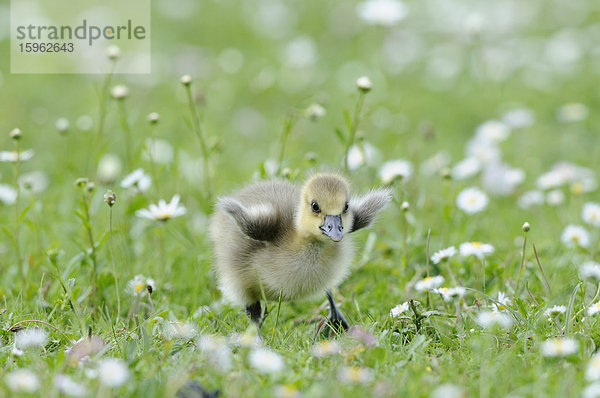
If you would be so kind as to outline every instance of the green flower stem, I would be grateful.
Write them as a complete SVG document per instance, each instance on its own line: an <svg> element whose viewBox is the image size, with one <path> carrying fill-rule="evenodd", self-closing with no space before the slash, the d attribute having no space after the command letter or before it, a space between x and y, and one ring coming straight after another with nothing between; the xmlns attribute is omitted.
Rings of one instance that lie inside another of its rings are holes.
<svg viewBox="0 0 600 398"><path fill-rule="evenodd" d="M117 301L117 322L120 315L121 308L120 301L120 293L117 273L116 270L116 265L114 252L113 237L113 209L111 205L109 208L109 242L112 264L112 268L113 275L115 282L115 286Z"/></svg>
<svg viewBox="0 0 600 398"><path fill-rule="evenodd" d="M365 91L360 90L358 99L356 103L353 116L352 121L349 127L349 136L346 145L344 156L344 164L346 173L350 172L349 171L348 154L350 149L354 144L358 125L360 121L360 114L363 106L366 93Z"/></svg>
<svg viewBox="0 0 600 398"><path fill-rule="evenodd" d="M282 133L281 132L279 143L279 154L277 160L277 175L279 176L281 172L282 168L281 166L284 159L286 146L287 146L288 138L291 132L297 121L297 116L294 112L290 112L284 121Z"/></svg>
<svg viewBox="0 0 600 398"><path fill-rule="evenodd" d="M21 223L20 216L20 200L21 196L19 183L20 163L20 140L16 140L16 159L14 167L14 175L15 179L14 182L17 194L15 202L15 229L14 238L15 252L17 263L23 284L24 289L27 283L27 278L25 264L22 258L20 247L20 227Z"/></svg>
<svg viewBox="0 0 600 398"><path fill-rule="evenodd" d="M90 259L92 262L92 292L96 291L97 272L98 273L97 267L96 247L93 234L89 209L89 198L86 194L86 188L84 185L81 189L82 196L81 197L81 204L82 214L84 219L83 222L91 252L90 253Z"/></svg>
<svg viewBox="0 0 600 398"><path fill-rule="evenodd" d="M527 233L528 232L524 231L524 238L522 250L522 255L521 259L519 275L517 281L514 295L516 296L518 292L520 281L524 273L524 263L525 255L527 240Z"/></svg>
<svg viewBox="0 0 600 398"><path fill-rule="evenodd" d="M117 99L119 109L120 117L120 121L121 127L125 135L126 164L127 168L131 165L132 161L132 153L131 130L127 117L126 107L125 103L125 99Z"/></svg>
<svg viewBox="0 0 600 398"><path fill-rule="evenodd" d="M190 85L185 85L191 117L192 123L192 127L200 143L203 160L203 170L204 176L203 176L207 198L212 197L212 193L210 177L210 155L206 141L200 126L200 121L196 110Z"/></svg>

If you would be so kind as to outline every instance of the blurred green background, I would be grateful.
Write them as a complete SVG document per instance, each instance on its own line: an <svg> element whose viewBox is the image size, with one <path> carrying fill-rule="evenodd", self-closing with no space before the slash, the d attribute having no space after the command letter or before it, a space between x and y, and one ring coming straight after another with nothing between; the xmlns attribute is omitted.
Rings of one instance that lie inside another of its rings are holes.
<svg viewBox="0 0 600 398"><path fill-rule="evenodd" d="M80 197L73 184L78 177L87 177L98 184L91 201L93 227L104 246L100 249L101 296L115 309L107 242L108 210L101 197L109 187L119 196L114 210L115 248L122 288L137 272L157 279L156 308L162 315L190 319L198 307L212 304L216 315L197 321L203 331L225 334L245 328L244 313L221 305L211 272L211 251L206 231L212 203L204 199L199 144L190 124L186 93L179 80L184 73L193 76L191 87L205 136L216 149L211 161L215 195L223 195L257 177L267 161L277 157L284 120L292 111L301 115L310 104L319 103L327 110L323 118L314 122L301 116L290 135L283 164L298 181L312 168L343 169L344 148L334 130L345 130L344 110L352 111L358 96L355 79L368 75L374 88L366 97L357 135L376 149L376 157L348 175L358 192L379 184L378 169L385 160L403 158L415 165L412 178L397 186L396 202L410 201L408 271L399 272L403 234L400 211L392 205L376 228L377 245L341 290L347 300L344 309L351 319L372 326L384 335L389 308L409 298L408 282L423 275L427 229L432 228L431 251L472 239L493 243L498 254L490 260L489 289L495 291L512 287L522 245L520 225L528 219L533 225L532 233L556 291L555 302L566 303L577 280L573 265L580 260L593 259L597 252L569 252L558 245L563 225L578 222L581 204L598 193L572 197L567 187L564 207L517 207L518 197L535 187L537 177L561 160L598 170L599 146L600 2L593 0L502 0L492 1L463 0L383 1L386 7L368 11L369 2L264 0L249 2L231 1L152 1L152 73L148 75L114 75L111 85L126 85L131 93L123 102L133 144L132 160L126 161L126 138L117 101L109 98L104 136L98 145L96 138L101 90L107 76L83 75L11 75L8 54L9 3L0 2L0 150L15 149L8 132L17 127L23 131L22 148L35 150L33 159L21 164L21 172L42 171L47 178L48 188L34 194L22 194L22 207L32 204L21 231L22 249L31 279L23 285L19 280L11 240L0 238L0 292L12 316L7 322L35 316L42 318L61 304L59 284L44 285L50 269L45 254L50 247L63 250L64 277L77 278L76 291L85 300L88 286L84 231L74 214ZM465 157L465 144L484 121L499 119L512 109L527 109L535 120L501 143L503 161L526 172L524 182L506 196L493 196L486 213L468 216L453 208L448 219L443 206L454 206L454 194L467 185L479 184L478 180L443 182L441 166L428 173L423 163L437 154L441 165L450 167ZM396 381L395 369L385 366L413 354L397 351L380 359L370 352L364 362L403 392L426 395L433 385L444 380L462 381L472 393L480 391L469 375L480 363L466 361L454 367L463 356L458 348L478 352L481 341L453 342L417 349L423 356ZM288 339L311 335L314 325L296 326L292 319L321 312L314 302L282 307L283 321L290 332L279 338L270 319L266 329L277 337L273 348L285 350L291 368L306 375L290 377L302 389L324 376L311 374L307 339L293 347ZM174 159L158 166L153 186L142 196L118 186L123 177L139 167L150 173L150 163L144 158L145 140L151 136L168 141L174 152ZM128 389L128 394L151 391L178 371L178 356L174 361L159 342L153 348L138 347L142 360L126 355L140 380L154 374L153 357L171 361L161 377ZM497 387L505 394L536 379L536 374L561 375L560 368L548 368L528 356L512 369L518 351L499 354L495 378L512 370L513 385ZM189 214L160 228L138 219L133 211L179 192ZM582 360L566 373L569 383L553 380L544 387L548 393L567 394L572 383L582 382ZM118 156L121 165L116 177L104 184L98 180L99 161L109 153ZM269 382L256 385L248 381L231 387L235 393L271 391ZM0 226L14 228L14 207L0 204ZM110 324L86 307L88 322L107 336ZM533 293L542 295L542 282L534 276L535 265L530 253L527 261ZM585 117L564 118L562 105L580 103ZM65 315L48 321L63 323L68 334L77 337L73 319L65 309ZM479 287L479 272L475 265L460 278L466 285ZM0 183L13 185L13 166L0 162ZM231 376L208 376L194 368L213 387L221 388ZM443 352L436 375L430 376L430 359ZM149 112L158 112L161 120L153 130L146 119ZM326 395L334 380L314 385L319 394ZM55 123L64 118L69 122L66 131L59 132ZM185 350L183 364L195 363L195 358ZM336 365L326 364L317 369L327 375ZM359 237L361 256L367 233ZM306 160L310 152L316 154L316 163ZM529 331L512 337L527 340ZM541 336L550 327L537 325ZM524 394L536 396L533 387ZM421 381L429 387L419 392ZM525 372L535 362L535 371Z"/></svg>

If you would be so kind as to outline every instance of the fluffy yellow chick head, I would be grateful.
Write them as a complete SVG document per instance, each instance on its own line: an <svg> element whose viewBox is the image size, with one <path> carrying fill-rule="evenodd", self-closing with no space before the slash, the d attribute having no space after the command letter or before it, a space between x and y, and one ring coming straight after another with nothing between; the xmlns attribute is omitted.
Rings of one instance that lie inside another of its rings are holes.
<svg viewBox="0 0 600 398"><path fill-rule="evenodd" d="M350 188L348 182L340 176L333 174L317 174L309 179L303 187L296 222L296 228L301 235L311 237L319 240L339 242L343 237L344 231L350 231L352 220L348 207Z"/></svg>

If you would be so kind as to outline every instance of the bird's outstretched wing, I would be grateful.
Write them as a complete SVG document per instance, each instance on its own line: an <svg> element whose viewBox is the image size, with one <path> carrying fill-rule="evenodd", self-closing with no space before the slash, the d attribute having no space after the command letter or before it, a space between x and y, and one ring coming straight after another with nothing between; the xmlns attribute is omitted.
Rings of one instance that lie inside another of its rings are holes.
<svg viewBox="0 0 600 398"><path fill-rule="evenodd" d="M353 232L363 228L369 227L374 221L379 211L389 203L391 199L391 191L388 189L377 189L359 197L355 197L351 199L349 207L352 213L353 219L352 229L349 232Z"/></svg>
<svg viewBox="0 0 600 398"><path fill-rule="evenodd" d="M227 197L219 198L217 206L227 213L236 222L242 232L250 238L260 241L273 241L281 234L281 225L279 213L272 205L264 204L250 206L246 206L236 199Z"/></svg>

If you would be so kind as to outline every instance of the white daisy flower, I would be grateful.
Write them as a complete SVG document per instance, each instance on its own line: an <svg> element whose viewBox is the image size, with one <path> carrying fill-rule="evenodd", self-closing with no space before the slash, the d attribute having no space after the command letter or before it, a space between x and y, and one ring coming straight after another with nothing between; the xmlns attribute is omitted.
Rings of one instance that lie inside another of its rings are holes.
<svg viewBox="0 0 600 398"><path fill-rule="evenodd" d="M261 373L273 373L278 372L284 369L285 364L282 358L279 354L275 352L270 349L264 348L254 348L249 355L249 361L252 367Z"/></svg>
<svg viewBox="0 0 600 398"><path fill-rule="evenodd" d="M82 131L90 131L94 124L94 122L91 116L87 115L80 115L76 120L76 127Z"/></svg>
<svg viewBox="0 0 600 398"><path fill-rule="evenodd" d="M432 292L436 293L441 295L445 302L446 301L452 301L452 299L461 297L466 293L466 289L465 288L461 286L456 286L458 287L445 288L447 287L442 287L435 289L432 290Z"/></svg>
<svg viewBox="0 0 600 398"><path fill-rule="evenodd" d="M538 206L544 204L544 200L545 200L543 192L538 190L531 190L526 192L518 198L517 202L518 206L523 209L527 209L533 206Z"/></svg>
<svg viewBox="0 0 600 398"><path fill-rule="evenodd" d="M344 367L338 371L337 377L339 381L348 383L352 383L363 384L368 383L372 381L374 377L372 369L363 367L353 366L351 367Z"/></svg>
<svg viewBox="0 0 600 398"><path fill-rule="evenodd" d="M590 242L589 234L586 229L581 226L577 225L568 225L563 231L561 236L561 240L565 246L570 247L574 247L579 246L585 248L589 246Z"/></svg>
<svg viewBox="0 0 600 398"><path fill-rule="evenodd" d="M232 334L229 338L230 343L234 346L251 347L258 347L261 345L261 341L257 333L256 328L250 327L243 333L236 333Z"/></svg>
<svg viewBox="0 0 600 398"><path fill-rule="evenodd" d="M584 388L582 394L582 398L600 398L600 382L596 382L589 385Z"/></svg>
<svg viewBox="0 0 600 398"><path fill-rule="evenodd" d="M152 182L151 177L147 174L141 168L135 170L131 173L124 177L121 183L121 188L135 188L141 192L145 192L151 186Z"/></svg>
<svg viewBox="0 0 600 398"><path fill-rule="evenodd" d="M496 298L497 304L495 301L492 305L495 312L506 311L507 309L506 307L510 305L512 301L504 292L500 291L497 294L497 300Z"/></svg>
<svg viewBox="0 0 600 398"><path fill-rule="evenodd" d="M11 354L14 356L19 357L23 355L24 353L24 351L18 348L14 347L13 348L11 351Z"/></svg>
<svg viewBox="0 0 600 398"><path fill-rule="evenodd" d="M582 212L582 218L584 222L595 227L600 227L600 204L593 202L588 202L583 205Z"/></svg>
<svg viewBox="0 0 600 398"><path fill-rule="evenodd" d="M487 206L489 201L487 196L484 192L479 189L475 187L469 187L461 191L458 195L456 201L458 208L462 210L468 214L472 214L483 211Z"/></svg>
<svg viewBox="0 0 600 398"><path fill-rule="evenodd" d="M361 148L356 145L354 145L349 148L347 156L348 160L347 161L349 170L355 170L362 166L366 162L365 155L361 149Z"/></svg>
<svg viewBox="0 0 600 398"><path fill-rule="evenodd" d="M578 195L585 193L594 191L598 188L598 184L595 177L583 177L573 182L570 186L570 190L573 194Z"/></svg>
<svg viewBox="0 0 600 398"><path fill-rule="evenodd" d="M58 132L62 133L66 132L69 128L70 127L70 123L68 119L63 117L59 118L58 118L55 123L55 128L56 128Z"/></svg>
<svg viewBox="0 0 600 398"><path fill-rule="evenodd" d="M170 321L165 323L163 327L163 334L167 339L171 340L173 339L190 340L195 337L197 333L197 329L196 325L190 322Z"/></svg>
<svg viewBox="0 0 600 398"><path fill-rule="evenodd" d="M588 108L586 105L579 103L569 103L560 107L557 111L557 119L562 122L567 123L579 122L587 119L589 112Z"/></svg>
<svg viewBox="0 0 600 398"><path fill-rule="evenodd" d="M432 392L429 398L462 398L466 396L464 389L456 385L448 383L444 383L436 387Z"/></svg>
<svg viewBox="0 0 600 398"><path fill-rule="evenodd" d="M115 182L119 176L122 170L122 166L120 158L116 155L111 153L106 154L99 160L97 168L97 179L101 184L109 185ZM140 182L137 175L133 173L139 173L140 170L143 174L143 170L138 169L124 179L120 186L127 188L135 185L140 191L144 191L148 188L143 184L148 184L149 186L150 180L148 176L148 181ZM132 175L134 175L136 179L136 183L133 183Z"/></svg>
<svg viewBox="0 0 600 398"><path fill-rule="evenodd" d="M146 148L142 155L143 160L152 161L158 164L167 164L171 163L174 157L174 152L173 148L169 142L165 140L148 138L146 141Z"/></svg>
<svg viewBox="0 0 600 398"><path fill-rule="evenodd" d="M539 176L536 182L537 187L544 190L556 188L568 183L572 183L573 185L572 189L578 193L593 191L596 187L595 174L593 170L588 168L582 167L572 163L566 162L558 162L553 166L551 170Z"/></svg>
<svg viewBox="0 0 600 398"><path fill-rule="evenodd" d="M408 180L411 176L413 171L413 166L411 162L401 159L385 162L381 167L379 171L379 176L383 184L388 184L392 183L395 179L400 179L404 181Z"/></svg>
<svg viewBox="0 0 600 398"><path fill-rule="evenodd" d="M223 372L227 372L232 368L231 350L223 337L204 334L198 339L197 344L200 350L204 353L206 358L210 364Z"/></svg>
<svg viewBox="0 0 600 398"><path fill-rule="evenodd" d="M48 184L48 178L44 172L38 171L33 171L31 172L25 173L19 176L18 181L19 186L22 191L28 191L32 193L39 193L43 191L47 188Z"/></svg>
<svg viewBox="0 0 600 398"><path fill-rule="evenodd" d="M34 154L34 149L27 149L18 153L15 151L0 151L0 162L7 162L16 163L17 161L22 162L30 160Z"/></svg>
<svg viewBox="0 0 600 398"><path fill-rule="evenodd" d="M496 143L504 141L509 137L511 131L509 127L505 124L499 121L495 120L491 120L485 122L477 127L476 132L475 139L489 142Z"/></svg>
<svg viewBox="0 0 600 398"><path fill-rule="evenodd" d="M600 301L591 305L587 308L587 312L589 316L592 316L600 312Z"/></svg>
<svg viewBox="0 0 600 398"><path fill-rule="evenodd" d="M467 142L466 147L466 154L468 158L475 158L483 165L491 163L497 163L501 158L501 152L499 148L496 143L490 141L478 139L472 139Z"/></svg>
<svg viewBox="0 0 600 398"><path fill-rule="evenodd" d="M301 393L294 385L286 384L284 385L278 385L273 388L273 393L276 398L302 398L303 395Z"/></svg>
<svg viewBox="0 0 600 398"><path fill-rule="evenodd" d="M121 188L134 188L138 191L143 192L147 191L152 184L152 180L150 175L146 173L143 169L140 168L135 170L129 174L125 176L121 182Z"/></svg>
<svg viewBox="0 0 600 398"><path fill-rule="evenodd" d="M559 187L565 183L564 177L559 171L552 170L539 176L536 181L536 185L538 188L543 190L556 188Z"/></svg>
<svg viewBox="0 0 600 398"><path fill-rule="evenodd" d="M313 103L306 108L305 113L306 117L314 121L320 119L326 115L326 109L321 105L317 103Z"/></svg>
<svg viewBox="0 0 600 398"><path fill-rule="evenodd" d="M121 52L120 48L116 45L109 45L106 50L106 54L109 59L114 60L120 57L121 53Z"/></svg>
<svg viewBox="0 0 600 398"><path fill-rule="evenodd" d="M564 314L566 312L567 308L566 306L562 305L553 305L555 306L549 308L544 311L544 314L549 317L556 315Z"/></svg>
<svg viewBox="0 0 600 398"><path fill-rule="evenodd" d="M506 196L512 193L525 179L525 172L521 169L512 167L502 162L494 162L487 165L484 170L482 177L482 184L487 191L498 195Z"/></svg>
<svg viewBox="0 0 600 398"><path fill-rule="evenodd" d="M513 322L512 318L509 314L502 312L482 311L477 314L476 321L480 326L486 329L490 329L496 327L503 329L508 329L512 326Z"/></svg>
<svg viewBox="0 0 600 398"><path fill-rule="evenodd" d="M145 276L141 275L136 275L133 279L128 282L126 289L128 293L134 296L142 297L149 293L154 291L156 288L154 280L150 278L146 278Z"/></svg>
<svg viewBox="0 0 600 398"><path fill-rule="evenodd" d="M372 82L369 77L365 76L360 76L356 81L356 85L359 89L360 90L366 92L370 91L372 88Z"/></svg>
<svg viewBox="0 0 600 398"><path fill-rule="evenodd" d="M368 0L358 4L357 9L359 17L369 25L392 26L404 19L408 13L408 8L404 3L396 0Z"/></svg>
<svg viewBox="0 0 600 398"><path fill-rule="evenodd" d="M111 96L115 99L119 100L124 99L129 96L129 90L127 86L123 85L117 85L111 88Z"/></svg>
<svg viewBox="0 0 600 398"><path fill-rule="evenodd" d="M408 311L409 307L409 303L408 301L393 307L390 311L390 316L393 317L397 317L404 313L404 312Z"/></svg>
<svg viewBox="0 0 600 398"><path fill-rule="evenodd" d="M549 357L555 357L568 356L573 354L577 352L579 348L579 344L577 340L567 337L562 338L551 338L546 340L542 343L541 350L543 355Z"/></svg>
<svg viewBox="0 0 600 398"><path fill-rule="evenodd" d="M38 377L35 373L30 370L26 369L18 369L11 371L5 375L5 382L9 389L16 393L33 393L37 391L40 387L40 381Z"/></svg>
<svg viewBox="0 0 600 398"><path fill-rule="evenodd" d="M101 383L109 387L121 387L129 378L129 370L125 362L116 358L108 358L100 361L98 367L98 377Z"/></svg>
<svg viewBox="0 0 600 398"><path fill-rule="evenodd" d="M185 207L179 204L180 196L176 193L168 204L163 199L159 200L158 205L150 204L148 209L143 209L137 210L135 214L139 217L157 221L166 221L170 219L184 215L187 211Z"/></svg>
<svg viewBox="0 0 600 398"><path fill-rule="evenodd" d="M415 288L417 291L430 290L434 289L440 286L444 281L445 280L443 276L439 275L431 277L426 277L415 284Z"/></svg>
<svg viewBox="0 0 600 398"><path fill-rule="evenodd" d="M6 205L11 205L15 203L18 195L18 191L11 186L4 184L0 184L0 202Z"/></svg>
<svg viewBox="0 0 600 398"><path fill-rule="evenodd" d="M534 112L530 109L524 108L519 108L506 111L502 117L502 121L509 127L515 129L528 127L534 124L535 120Z"/></svg>
<svg viewBox="0 0 600 398"><path fill-rule="evenodd" d="M83 384L75 382L73 379L66 375L62 374L59 374L54 377L54 384L59 391L68 396L75 397L85 397L88 393L87 388Z"/></svg>
<svg viewBox="0 0 600 398"><path fill-rule="evenodd" d="M467 157L454 165L451 170L451 175L453 179L458 180L462 180L467 179L476 175L481 169L481 162L477 158L473 157Z"/></svg>
<svg viewBox="0 0 600 398"><path fill-rule="evenodd" d="M565 202L565 195L563 191L559 189L553 189L546 194L546 201L549 205L554 206L558 206Z"/></svg>
<svg viewBox="0 0 600 398"><path fill-rule="evenodd" d="M446 260L454 256L457 252L456 248L454 246L450 246L450 247L440 250L436 252L431 256L431 260L434 264L438 264L442 261Z"/></svg>
<svg viewBox="0 0 600 398"><path fill-rule="evenodd" d="M587 381L593 381L600 380L600 353L595 353L590 359L586 368L585 377Z"/></svg>
<svg viewBox="0 0 600 398"><path fill-rule="evenodd" d="M495 249L491 244L478 242L477 240L472 242L465 242L460 245L459 249L461 256L466 257L473 255L481 259L482 259L488 255L494 253Z"/></svg>
<svg viewBox="0 0 600 398"><path fill-rule="evenodd" d="M580 268L580 273L582 277L587 278L594 278L600 281L600 263L589 261L587 262L583 263Z"/></svg>
<svg viewBox="0 0 600 398"><path fill-rule="evenodd" d="M444 150L437 153L430 158L422 162L420 166L420 170L424 175L431 176L439 172L450 164L450 156L448 151Z"/></svg>
<svg viewBox="0 0 600 398"><path fill-rule="evenodd" d="M313 348L313 354L317 357L323 357L341 353L341 348L339 344L335 341L331 340L327 340L317 343Z"/></svg>
<svg viewBox="0 0 600 398"><path fill-rule="evenodd" d="M43 347L47 342L48 338L48 334L45 330L35 327L23 329L17 332L15 336L15 346L20 349L26 349L32 347Z"/></svg>
<svg viewBox="0 0 600 398"><path fill-rule="evenodd" d="M297 387L291 384L286 384L284 385L276 385L273 389L273 391L275 398L302 398L303 396L301 392L299 391Z"/></svg>

